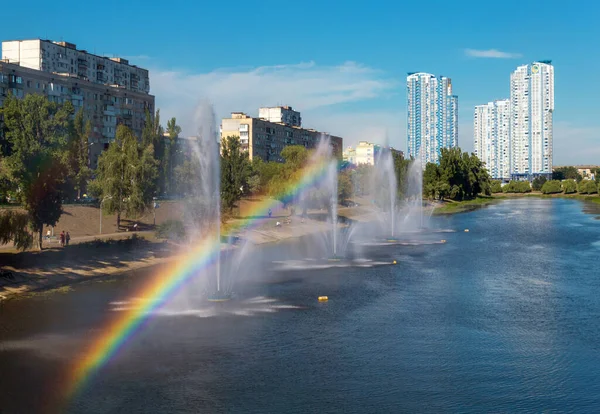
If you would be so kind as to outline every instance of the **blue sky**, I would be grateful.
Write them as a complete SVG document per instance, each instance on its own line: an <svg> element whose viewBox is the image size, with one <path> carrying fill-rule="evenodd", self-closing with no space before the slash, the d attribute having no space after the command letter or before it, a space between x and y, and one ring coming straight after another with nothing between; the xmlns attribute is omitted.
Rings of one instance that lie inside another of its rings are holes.
<svg viewBox="0 0 600 414"><path fill-rule="evenodd" d="M452 77L454 91L459 97L459 144L463 149L472 150L473 105L509 96L509 73L519 65L542 59L552 59L555 66L555 113L554 164L600 163L600 82L597 77L600 61L598 52L600 5L590 1L507 1L499 2L463 1L459 2L313 1L286 2L265 0L260 2L230 0L226 2L120 2L108 0L101 3L79 3L80 8L60 7L51 12L29 13L25 20L21 8L4 8L0 39L46 38L70 41L91 52L128 57L132 63L151 69L151 90L164 117L177 116L187 134L194 134L193 111L199 100L212 101L219 118L233 111L245 111L255 116L260 105L288 104L303 112L303 122L308 126L344 136L348 145L362 139L383 142L386 133L392 145L406 149L406 72L423 71ZM48 10L42 1L27 2L27 9Z"/></svg>

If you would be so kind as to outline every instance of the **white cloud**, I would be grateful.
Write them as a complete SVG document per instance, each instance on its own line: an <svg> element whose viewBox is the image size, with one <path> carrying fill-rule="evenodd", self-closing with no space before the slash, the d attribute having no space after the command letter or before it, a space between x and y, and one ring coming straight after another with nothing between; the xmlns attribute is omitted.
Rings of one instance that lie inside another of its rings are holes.
<svg viewBox="0 0 600 414"><path fill-rule="evenodd" d="M496 58L507 59L518 58L523 55L519 53L512 53L500 51L496 49L481 50L471 49L465 49L465 54L470 57L483 58Z"/></svg>
<svg viewBox="0 0 600 414"><path fill-rule="evenodd" d="M348 62L335 66L319 66L314 61L300 64L268 66L248 69L238 69L234 70L220 69L205 73L191 73L183 71L167 71L151 69L151 93L155 95L157 100L156 106L161 109L161 115L164 119L176 116L185 134L190 135L196 133L193 118L194 108L202 101L212 102L218 119L227 116L234 111L242 111L256 117L259 106L290 105L303 113L303 124L312 128L321 128L333 134L344 136L344 132L336 131L336 125L345 131L366 130L382 121L381 114L371 119L365 114L349 114L348 105L386 96L397 84L379 71L353 62ZM343 103L346 108L339 108Z"/></svg>

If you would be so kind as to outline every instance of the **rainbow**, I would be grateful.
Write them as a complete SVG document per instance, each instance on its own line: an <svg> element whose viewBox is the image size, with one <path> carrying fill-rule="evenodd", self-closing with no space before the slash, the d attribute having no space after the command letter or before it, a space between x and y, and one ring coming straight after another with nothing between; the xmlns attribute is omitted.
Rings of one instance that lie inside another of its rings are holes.
<svg viewBox="0 0 600 414"><path fill-rule="evenodd" d="M202 270L216 262L219 257L220 243L215 243L214 237L201 241L199 245L182 258L177 260L175 266L164 270L159 274L149 280L148 284L142 287L136 297L142 298L141 305L118 313L118 317L110 322L92 342L91 346L84 350L82 357L78 358L70 371L66 382L67 388L65 392L67 401L71 400L84 390L86 386L100 369L107 364L128 341L139 331L152 313L159 308L183 286ZM326 175L328 163L321 161L310 163L302 172L301 179L288 184L278 198L286 199L315 184ZM266 199L254 207L248 216L253 217L264 216L276 203L276 199ZM249 219L235 226L236 229L250 224L258 219Z"/></svg>

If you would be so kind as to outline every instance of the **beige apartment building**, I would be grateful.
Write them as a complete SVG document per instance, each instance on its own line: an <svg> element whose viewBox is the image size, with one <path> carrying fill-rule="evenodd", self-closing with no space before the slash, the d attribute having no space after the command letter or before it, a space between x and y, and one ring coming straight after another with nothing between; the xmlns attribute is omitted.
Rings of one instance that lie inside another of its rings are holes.
<svg viewBox="0 0 600 414"><path fill-rule="evenodd" d="M315 148L324 133L311 129L306 129L296 125L292 125L282 122L273 122L260 118L254 118L242 112L232 112L230 118L222 118L221 131L221 139L230 136L239 137L243 149L249 151L249 158L259 157L265 161L273 161L282 162L281 152L287 145L301 145L307 148ZM329 135L334 153L340 160L342 155L343 138L325 134ZM297 115L296 119L300 120L300 113L295 111Z"/></svg>
<svg viewBox="0 0 600 414"><path fill-rule="evenodd" d="M40 39L29 41L14 41L1 43L3 60L0 60L0 106L8 94L21 98L29 94L40 94L57 103L71 102L77 110L84 109L86 118L92 122L92 133L89 139L90 166L95 169L99 154L114 140L117 125L123 124L129 127L140 137L145 121L146 109L153 115L155 108L155 97L149 94L148 71L128 64L127 60L116 58L111 59L93 55L75 49L75 45L64 42L56 43ZM86 62L86 69L77 65L78 60ZM70 66L72 61L75 66Z"/></svg>

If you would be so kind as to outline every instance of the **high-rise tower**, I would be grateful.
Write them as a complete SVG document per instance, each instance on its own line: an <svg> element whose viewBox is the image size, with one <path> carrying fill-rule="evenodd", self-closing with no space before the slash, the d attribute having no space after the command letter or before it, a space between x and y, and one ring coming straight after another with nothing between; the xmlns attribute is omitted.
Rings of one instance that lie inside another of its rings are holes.
<svg viewBox="0 0 600 414"><path fill-rule="evenodd" d="M452 83L450 78L419 72L417 73L409 73L407 79L407 94L408 108L407 112L408 124L407 130L408 134L408 155L415 158L421 157L423 169L428 162L438 163L439 159L440 149L458 146L458 97L452 94Z"/></svg>
<svg viewBox="0 0 600 414"><path fill-rule="evenodd" d="M511 107L511 176L515 179L531 179L535 176L543 175L549 177L552 173L553 141L554 80L554 68L550 61L538 61L531 64L520 66L511 74L511 95L510 99Z"/></svg>

